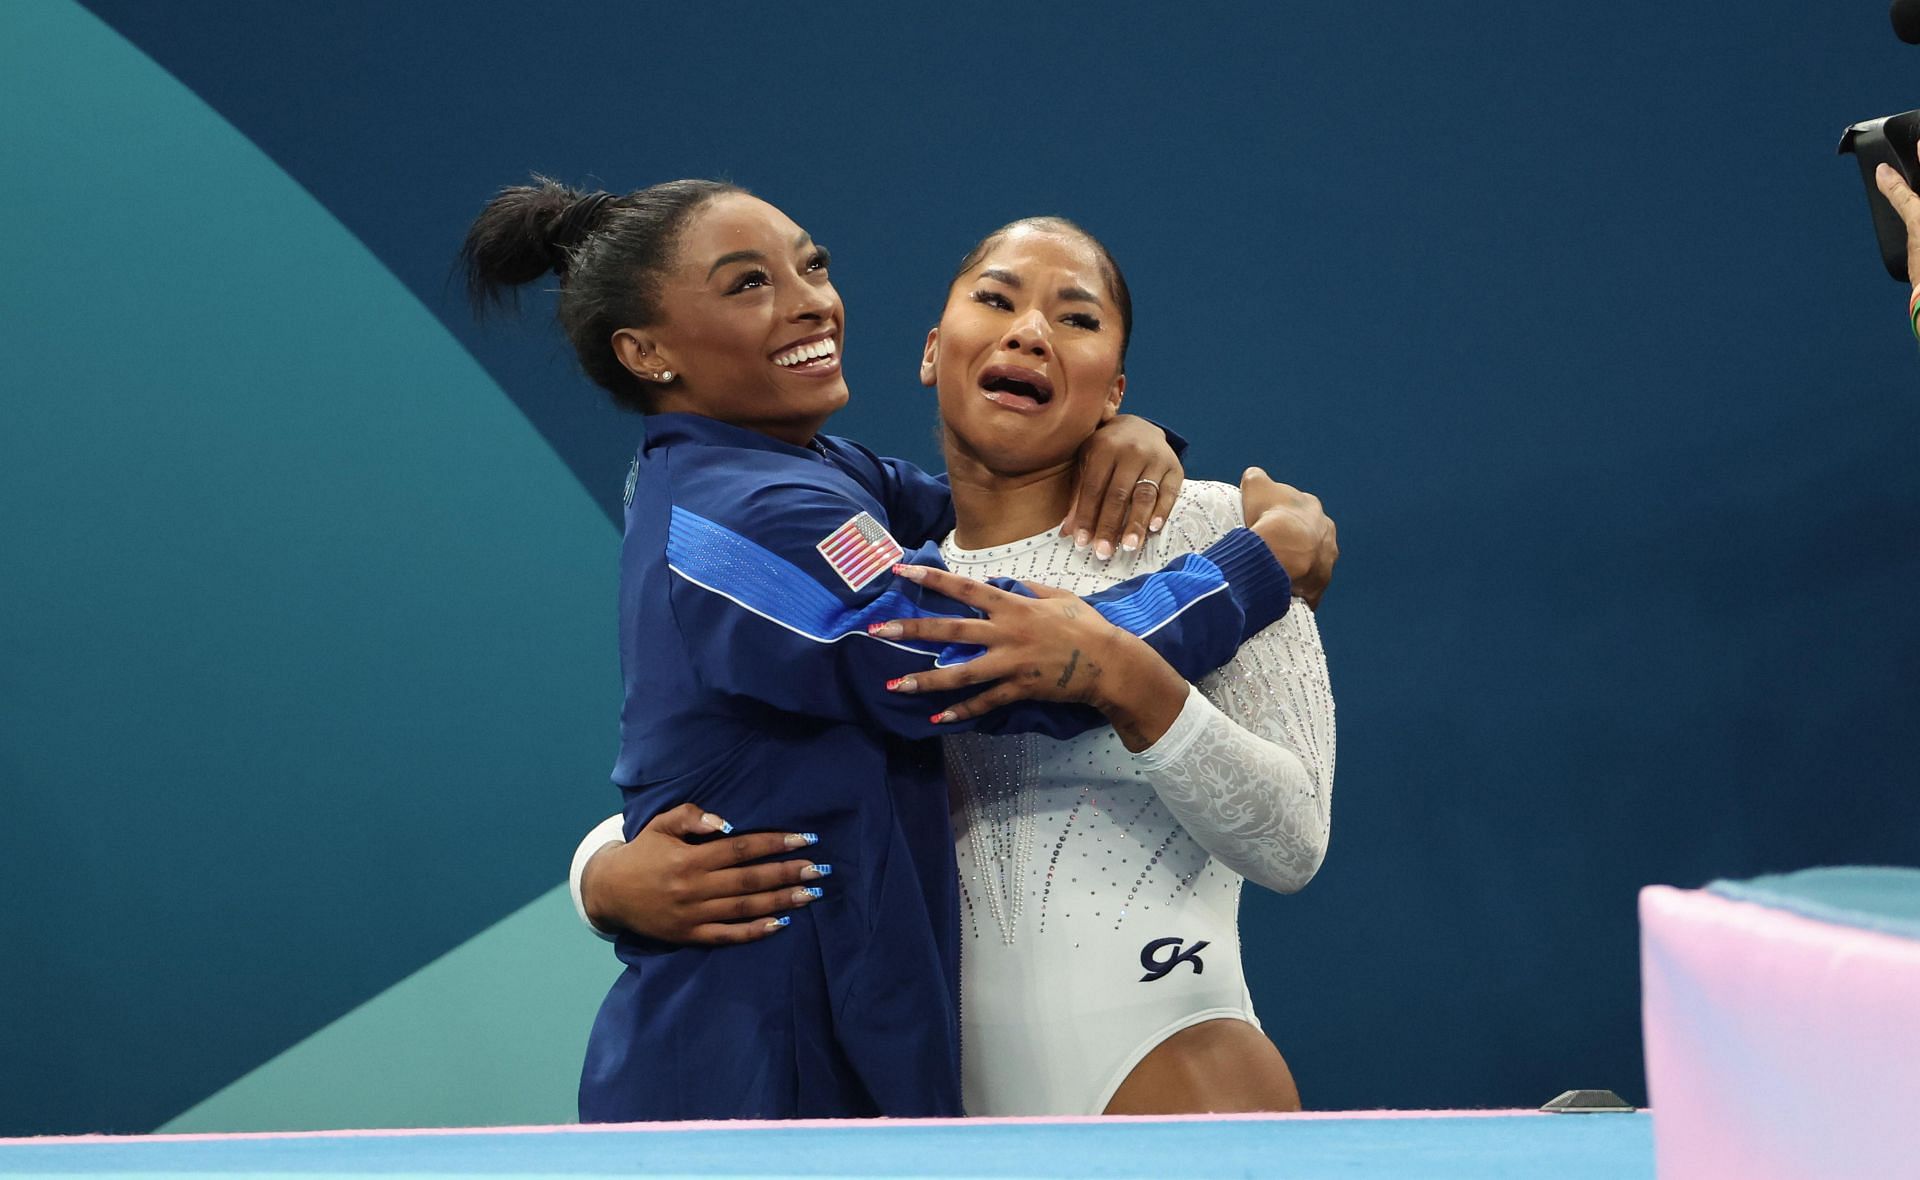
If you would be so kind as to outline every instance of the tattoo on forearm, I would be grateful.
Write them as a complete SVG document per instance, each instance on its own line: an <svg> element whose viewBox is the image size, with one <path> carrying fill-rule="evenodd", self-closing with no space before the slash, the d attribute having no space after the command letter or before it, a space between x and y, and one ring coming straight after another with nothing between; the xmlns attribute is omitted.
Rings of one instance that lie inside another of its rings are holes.
<svg viewBox="0 0 1920 1180"><path fill-rule="evenodd" d="M1081 655L1079 650L1075 649L1071 654L1068 662L1056 683L1056 688L1065 688L1073 678Z"/></svg>

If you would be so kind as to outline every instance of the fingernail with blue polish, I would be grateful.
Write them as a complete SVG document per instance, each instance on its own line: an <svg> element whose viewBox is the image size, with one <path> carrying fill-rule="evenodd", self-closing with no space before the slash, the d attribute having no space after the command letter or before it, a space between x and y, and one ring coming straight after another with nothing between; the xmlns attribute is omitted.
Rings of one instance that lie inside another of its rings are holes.
<svg viewBox="0 0 1920 1180"><path fill-rule="evenodd" d="M803 875L817 878L831 875L833 871L832 864L815 864L803 873Z"/></svg>
<svg viewBox="0 0 1920 1180"><path fill-rule="evenodd" d="M777 918L768 920L765 928L770 930L788 926L791 922L791 918L787 916L782 916Z"/></svg>
<svg viewBox="0 0 1920 1180"><path fill-rule="evenodd" d="M799 903L805 900L817 900L824 895L824 891L821 887L811 886L807 887L800 887L795 890L795 902Z"/></svg>

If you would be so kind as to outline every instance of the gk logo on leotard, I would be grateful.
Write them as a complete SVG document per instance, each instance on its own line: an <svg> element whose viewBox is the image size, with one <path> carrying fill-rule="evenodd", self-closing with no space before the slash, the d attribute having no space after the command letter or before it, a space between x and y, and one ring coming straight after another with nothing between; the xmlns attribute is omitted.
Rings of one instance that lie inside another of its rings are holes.
<svg viewBox="0 0 1920 1180"><path fill-rule="evenodd" d="M1198 954L1209 945L1208 940L1201 940L1185 950L1180 949L1183 938L1161 938L1148 943L1141 951L1140 962L1147 972L1139 982L1152 982L1163 978L1171 972L1182 962L1190 962L1196 975L1203 973L1204 965ZM1164 949L1170 953L1163 959L1156 954Z"/></svg>

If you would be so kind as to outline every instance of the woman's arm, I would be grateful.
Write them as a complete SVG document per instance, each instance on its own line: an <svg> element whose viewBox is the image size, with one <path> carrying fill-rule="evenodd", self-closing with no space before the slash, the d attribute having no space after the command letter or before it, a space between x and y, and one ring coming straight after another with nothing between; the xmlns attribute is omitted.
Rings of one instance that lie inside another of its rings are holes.
<svg viewBox="0 0 1920 1180"><path fill-rule="evenodd" d="M675 505L667 541L671 610L688 658L707 687L795 713L868 725L900 737L932 737L954 722L971 722L985 710L962 711L960 695L926 702L903 699L886 688L904 678L954 672L957 678L937 692L1009 677L993 690L995 706L1023 703L984 723L982 729L1072 736L1100 722L1091 711L1024 702L1076 699L1030 692L1039 677L1061 677L1069 690L1086 681L1073 658L1115 627L1143 636L1183 674L1195 678L1224 664L1247 638L1286 610L1289 576L1259 533L1237 528L1201 552L1091 597L1094 610L1072 619L1030 597L959 578L968 595L960 601L887 571L938 569L939 555L929 547L904 556L876 520L836 491L790 482L753 488L716 508L725 518L712 520ZM921 642L892 628L933 618L951 624L946 642Z"/></svg>
<svg viewBox="0 0 1920 1180"><path fill-rule="evenodd" d="M1325 659L1312 611L1297 609L1245 645L1230 664L1191 690L1177 720L1157 742L1135 754L1135 761L1176 819L1214 858L1252 882L1283 893L1303 888L1321 865L1328 845L1335 755L1334 708Z"/></svg>
<svg viewBox="0 0 1920 1180"><path fill-rule="evenodd" d="M1310 880L1323 860L1328 841L1334 749L1332 696L1312 611L1296 609L1244 645L1229 664L1194 688L1138 638L1115 629L1072 653L1071 675L1036 680L1028 671L996 667L993 654L981 658L977 672L961 668L910 678L893 691L913 692L975 674L1001 682L961 709L985 712L1015 692L1046 699L1079 701L1103 713L1175 818L1211 855L1249 880L1280 892L1296 892ZM926 571L914 577L960 598L980 594L950 572ZM1061 591L1036 586L1041 601L1069 614L1086 612L1085 604ZM957 636L945 621L927 621L912 633L935 638Z"/></svg>
<svg viewBox="0 0 1920 1180"><path fill-rule="evenodd" d="M1158 532L1177 498L1185 474L1180 459L1186 440L1147 419L1122 414L1101 425L1080 448L1073 503L1061 533L1075 535L1079 546L1092 545L1103 560L1117 550L1136 550L1148 532ZM895 538L907 549L943 539L955 524L946 476L933 476L907 460L879 456L849 440L825 437L821 444L837 452L847 470L883 504Z"/></svg>
<svg viewBox="0 0 1920 1180"><path fill-rule="evenodd" d="M752 941L783 929L788 920L775 916L820 898L832 865L801 858L758 864L766 858L812 846L817 838L808 833L756 833L733 836L730 823L691 804L684 804L656 815L631 841L624 840L623 815L613 815L590 831L574 852L568 883L577 914L595 933L610 941L622 930L675 944L722 945Z"/></svg>

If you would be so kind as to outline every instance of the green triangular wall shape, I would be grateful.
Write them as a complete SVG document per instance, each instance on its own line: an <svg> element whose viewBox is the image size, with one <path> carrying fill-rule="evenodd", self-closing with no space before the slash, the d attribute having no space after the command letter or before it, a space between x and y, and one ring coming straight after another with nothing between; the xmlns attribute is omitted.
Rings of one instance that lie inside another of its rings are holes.
<svg viewBox="0 0 1920 1180"><path fill-rule="evenodd" d="M579 1069L591 1021L619 966L608 947L582 927L560 886L166 1123L164 1132L559 1123L575 1121Z"/></svg>

